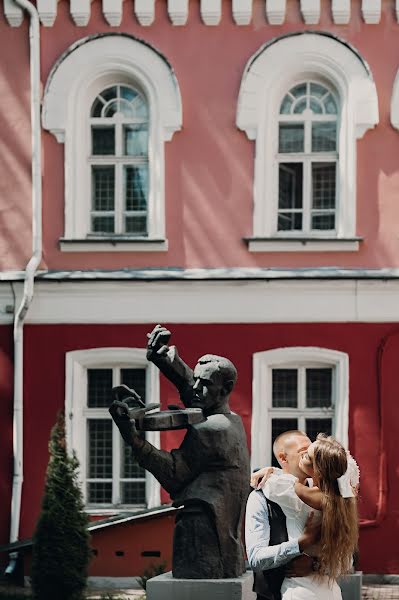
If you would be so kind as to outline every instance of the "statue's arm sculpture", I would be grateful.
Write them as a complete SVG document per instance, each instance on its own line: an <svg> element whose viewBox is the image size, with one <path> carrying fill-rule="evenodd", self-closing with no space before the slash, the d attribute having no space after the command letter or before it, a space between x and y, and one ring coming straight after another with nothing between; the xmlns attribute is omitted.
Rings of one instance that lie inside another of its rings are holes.
<svg viewBox="0 0 399 600"><path fill-rule="evenodd" d="M124 440L131 448L138 463L153 474L163 487L172 497L176 494L198 475L205 468L207 459L206 452L202 452L202 445L197 436L196 431L191 427L179 448L170 452L158 449L140 436L136 428L134 419L130 418L128 405L124 402L119 400L114 400L109 411Z"/></svg>
<svg viewBox="0 0 399 600"><path fill-rule="evenodd" d="M159 369L175 386L185 407L190 407L192 398L192 387L194 383L193 370L181 359L175 346L167 346L171 336L170 331L160 325L156 325L152 332L148 334L147 359L155 364Z"/></svg>

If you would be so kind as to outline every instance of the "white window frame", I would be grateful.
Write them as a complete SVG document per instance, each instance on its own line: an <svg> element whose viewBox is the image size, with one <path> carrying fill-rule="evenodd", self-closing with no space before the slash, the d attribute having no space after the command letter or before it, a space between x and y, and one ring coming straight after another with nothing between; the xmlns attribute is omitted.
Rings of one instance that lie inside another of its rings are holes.
<svg viewBox="0 0 399 600"><path fill-rule="evenodd" d="M64 236L60 241L61 251L157 251L168 250L165 234L164 142L171 140L175 131L182 128L182 107L179 87L173 71L166 59L149 46L125 34L108 34L83 39L69 48L55 65L48 78L44 94L42 119L44 128L50 131L60 143L65 143L65 227ZM116 239L114 235L109 238L89 236L90 188L90 170L87 163L90 152L89 118L91 105L98 93L112 84L132 85L142 90L148 102L150 118L148 148L149 175L148 216L148 236L142 237L124 235Z"/></svg>
<svg viewBox="0 0 399 600"><path fill-rule="evenodd" d="M296 409L272 408L272 368L333 368L333 400L334 414L332 426L332 433L346 448L348 444L349 408L349 358L346 353L319 347L284 347L253 354L253 395L251 441L251 461L252 469L272 464L271 446L272 432L271 422L273 418L296 416L303 416L303 411ZM313 418L331 417L331 410L316 409L307 409L306 413L312 414Z"/></svg>
<svg viewBox="0 0 399 600"><path fill-rule="evenodd" d="M66 386L65 405L67 446L70 451L75 451L80 463L79 479L82 489L84 500L86 505L87 453L87 431L86 426L88 415L92 418L104 418L104 409L87 409L87 370L91 368L146 368L146 399L148 403L159 402L160 393L159 384L159 371L156 366L146 360L146 349L138 348L96 348L84 350L66 352ZM160 483L146 470L146 508L153 508L160 505ZM113 514L135 508L130 505L116 505L112 507L92 506L88 506L86 510L90 514ZM150 443L159 448L160 440L159 432L146 432L146 438ZM115 477L118 467L118 456L115 451L113 469ZM113 429L113 437L114 443L120 434L114 424Z"/></svg>
<svg viewBox="0 0 399 600"><path fill-rule="evenodd" d="M90 146L88 160L91 180L90 187L90 202L93 198L93 183L92 179L93 167L112 166L114 170L114 211L93 210L90 206L88 225L88 237L97 236L92 230L91 218L98 216L112 216L114 220L114 233L108 236L125 235L135 237L140 237L135 234L124 233L124 219L130 216L145 217L148 230L148 213L147 209L139 211L128 211L125 207L125 192L124 167L149 167L148 160L148 147L145 155L129 155L124 153L123 148L124 140L123 135L124 127L132 125L146 125L148 130L148 117L139 119L124 116L119 113L111 117L94 117L89 115L88 122L89 130L88 134L91 143L93 129L97 127L112 128L114 132L114 139L115 149L114 154L93 154L92 142ZM136 92L146 104L146 98L138 87L127 86L128 88ZM116 82L115 87L127 87L120 85ZM108 234L101 233L102 238ZM90 108L91 113L93 102Z"/></svg>
<svg viewBox="0 0 399 600"><path fill-rule="evenodd" d="M339 159L337 151L321 152L312 152L312 124L317 123L335 123L337 136L339 140L339 103L334 90L322 80L304 80L300 80L294 83L281 99L280 106L285 96L289 94L292 88L299 84L316 83L323 86L334 98L338 109L338 114L332 115L327 114L317 115L306 109L302 114L281 114L280 109L276 125L278 129L276 138L277 142L276 153L277 187L275 215L276 215L274 234L278 237L298 237L298 235L328 237L336 234L336 228L328 230L311 230L312 212L317 212L317 209L312 209L312 163L321 162L335 163L336 169L335 207L334 211L335 221L338 213ZM279 173L280 163L298 163L303 164L302 209L287 209L283 211L279 208ZM304 126L304 136L303 140L304 146L303 152L283 153L279 151L279 143L280 125L300 123ZM278 230L278 218L280 212L302 213L302 230Z"/></svg>
<svg viewBox="0 0 399 600"><path fill-rule="evenodd" d="M248 61L242 78L238 101L237 116L237 127L246 132L248 139L256 141L253 194L254 202L253 227L252 237L248 239L249 251L353 251L359 249L359 240L356 236L356 143L367 131L378 123L378 103L376 87L369 68L356 51L347 44L330 35L313 32L306 32L281 37L265 45ZM317 232L286 240L276 235L276 212L278 204L278 181L276 165L276 154L278 131L276 124L283 95L299 80L311 80L323 82L337 91L340 108L340 133L337 148L339 159L338 187L337 192L338 206L336 226L336 234L332 236L320 236Z"/></svg>

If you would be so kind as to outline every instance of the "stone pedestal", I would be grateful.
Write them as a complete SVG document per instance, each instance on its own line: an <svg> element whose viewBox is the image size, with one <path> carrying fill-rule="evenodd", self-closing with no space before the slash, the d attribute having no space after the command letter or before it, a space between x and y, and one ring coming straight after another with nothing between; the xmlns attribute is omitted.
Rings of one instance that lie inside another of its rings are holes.
<svg viewBox="0 0 399 600"><path fill-rule="evenodd" d="M358 571L342 578L338 582L341 589L342 595L343 600L361 600L362 596L362 572Z"/></svg>
<svg viewBox="0 0 399 600"><path fill-rule="evenodd" d="M147 600L256 600L256 594L252 592L253 578L252 572L246 572L240 578L224 579L176 579L172 577L172 573L168 572L148 580L146 590L147 596Z"/></svg>

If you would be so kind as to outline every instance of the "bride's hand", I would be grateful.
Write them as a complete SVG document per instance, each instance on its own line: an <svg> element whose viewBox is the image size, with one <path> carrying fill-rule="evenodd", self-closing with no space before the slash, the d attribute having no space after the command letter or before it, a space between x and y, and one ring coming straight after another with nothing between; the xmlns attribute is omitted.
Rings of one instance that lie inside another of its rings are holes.
<svg viewBox="0 0 399 600"><path fill-rule="evenodd" d="M274 472L274 467L265 467L255 472L251 475L250 484L252 488L257 489L261 489L264 485L268 479Z"/></svg>

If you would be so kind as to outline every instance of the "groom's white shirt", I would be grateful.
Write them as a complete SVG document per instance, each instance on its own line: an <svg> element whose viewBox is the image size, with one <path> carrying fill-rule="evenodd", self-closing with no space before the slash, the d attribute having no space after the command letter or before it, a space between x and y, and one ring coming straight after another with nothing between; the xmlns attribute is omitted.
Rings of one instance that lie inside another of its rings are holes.
<svg viewBox="0 0 399 600"><path fill-rule="evenodd" d="M261 571L279 567L300 555L301 551L299 550L298 539L295 538L277 545L269 546L270 538L270 530L269 515L266 498L263 490L253 490L249 496L246 509L245 534L247 556L250 567L256 571ZM294 515L298 510L298 506L303 502L294 494L291 496L284 495L284 512L291 509ZM306 479L310 488L314 485L312 479ZM278 487L277 490L277 497L272 499L278 504ZM283 472L279 469L275 469L275 474ZM289 478L298 479L291 475L287 474Z"/></svg>
<svg viewBox="0 0 399 600"><path fill-rule="evenodd" d="M301 554L299 549L298 540L294 539L277 545L269 546L270 538L270 532L269 515L266 498L261 490L259 491L254 490L250 494L247 502L245 526L245 535L247 556L250 567L255 571L261 571L279 567L287 563Z"/></svg>

